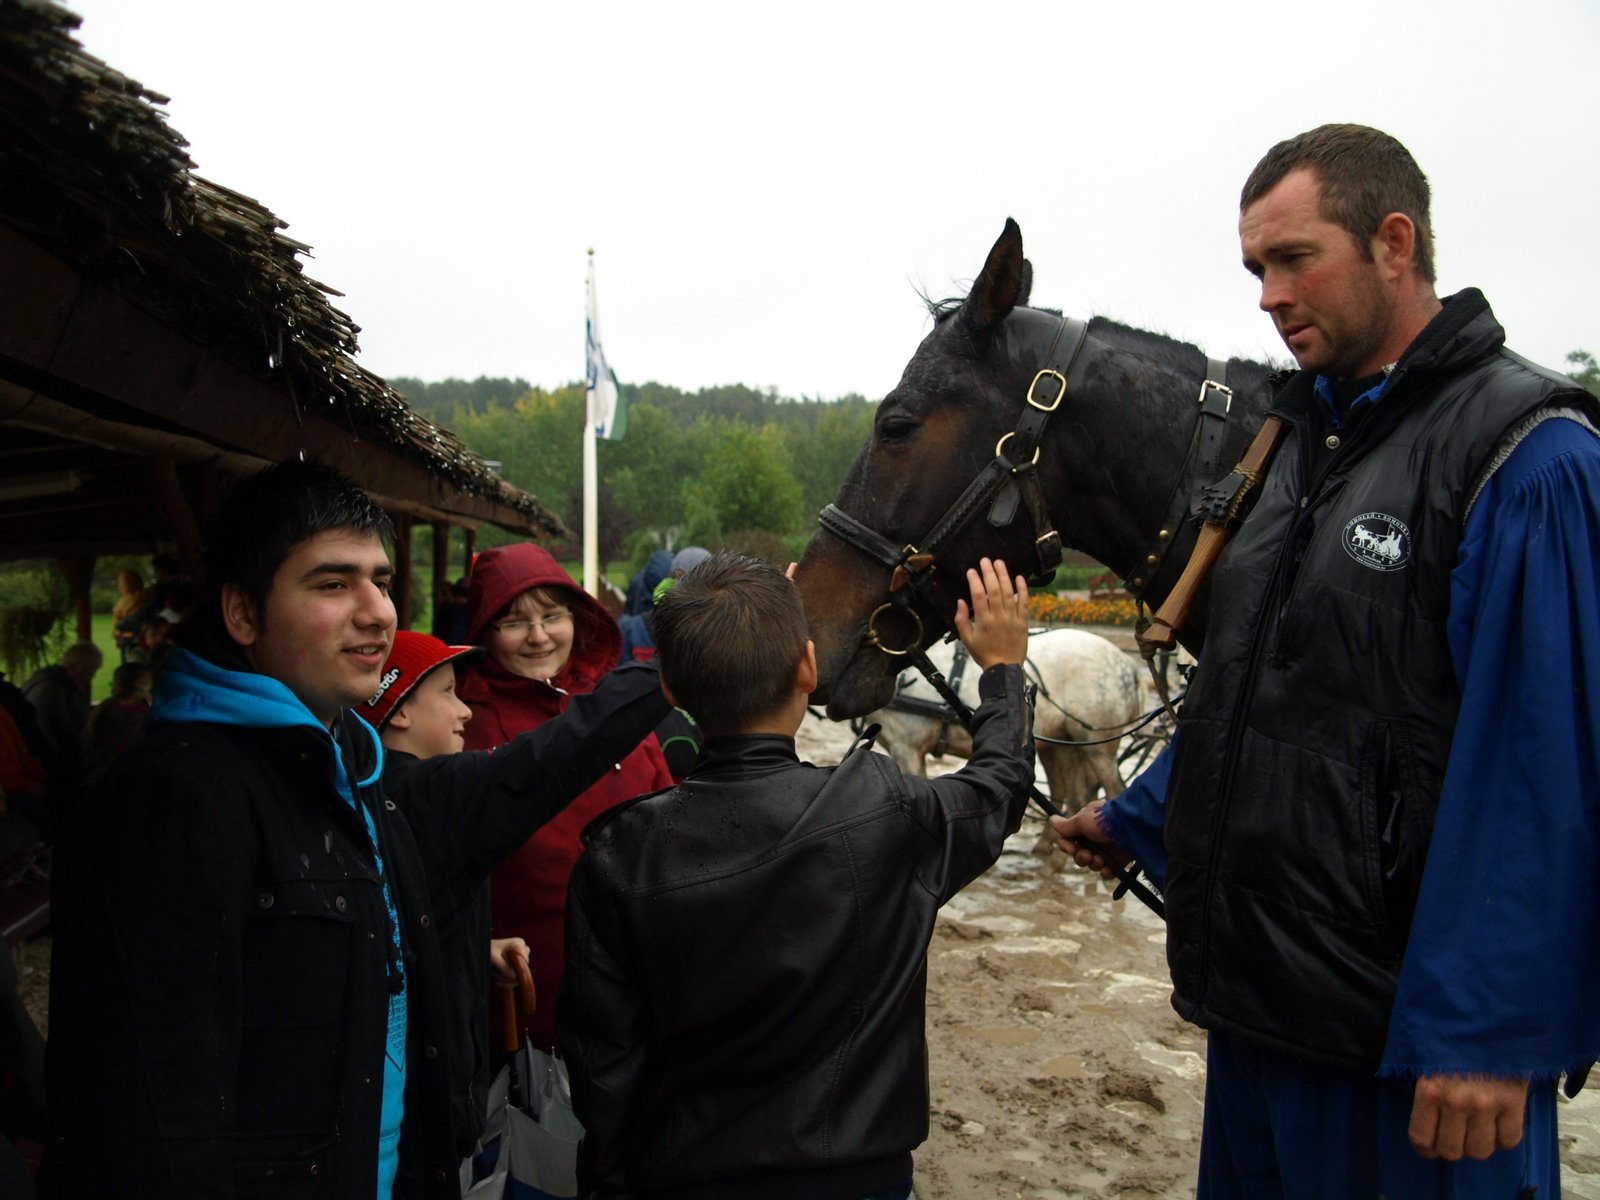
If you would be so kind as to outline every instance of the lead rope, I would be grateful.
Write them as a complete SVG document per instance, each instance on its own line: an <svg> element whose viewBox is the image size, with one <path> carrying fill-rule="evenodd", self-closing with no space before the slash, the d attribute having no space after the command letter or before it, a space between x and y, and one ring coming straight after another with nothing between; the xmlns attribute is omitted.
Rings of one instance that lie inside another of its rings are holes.
<svg viewBox="0 0 1600 1200"><path fill-rule="evenodd" d="M945 701L969 733L973 732L974 712L960 698L921 647L915 645L906 653L912 662ZM1124 866L1107 855L1102 855L1102 860L1117 877L1119 884L1112 894L1112 900L1120 899L1124 894L1131 893L1165 921L1164 903L1139 877L1137 864L1131 860ZM1039 791L1036 785L1030 784L1030 797L1046 816L1064 815L1061 809ZM1029 682L1024 690L1027 704L1031 713L1036 686Z"/></svg>

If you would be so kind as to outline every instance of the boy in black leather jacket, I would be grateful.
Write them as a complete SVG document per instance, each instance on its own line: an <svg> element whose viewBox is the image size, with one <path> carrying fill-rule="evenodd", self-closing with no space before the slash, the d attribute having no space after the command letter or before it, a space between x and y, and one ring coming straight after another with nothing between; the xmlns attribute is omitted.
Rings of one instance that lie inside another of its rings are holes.
<svg viewBox="0 0 1600 1200"><path fill-rule="evenodd" d="M926 953L939 907L992 864L1020 822L1033 775L1031 725L1020 667L1027 648L1027 586L987 559L969 577L972 603L959 602L955 627L983 670L971 760L955 774L931 781L901 776L890 759L859 746L835 769L799 763L793 741L816 680L815 656L797 591L775 567L723 552L689 573L655 611L663 690L697 719L708 737L700 759L682 785L617 808L591 824L567 901L568 970L558 1011L558 1037L571 1071L574 1108L588 1130L579 1155L580 1194L586 1197L806 1198L810 1200L893 1200L910 1194L913 1149L927 1137L929 1104L924 1023Z"/></svg>

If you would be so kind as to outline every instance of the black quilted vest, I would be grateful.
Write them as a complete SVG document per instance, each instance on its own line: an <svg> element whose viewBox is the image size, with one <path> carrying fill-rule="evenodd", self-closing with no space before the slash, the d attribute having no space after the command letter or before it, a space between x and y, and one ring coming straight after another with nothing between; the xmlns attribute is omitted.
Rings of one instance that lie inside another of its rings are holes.
<svg viewBox="0 0 1600 1200"><path fill-rule="evenodd" d="M1177 1011L1202 1026L1325 1063L1372 1071L1379 1064L1460 701L1446 634L1452 573L1470 494L1509 428L1551 403L1592 405L1570 382L1504 351L1504 334L1480 292L1455 295L1402 358L1381 401L1350 429L1330 430L1306 372L1290 377L1274 408L1291 423L1254 509L1231 543L1215 574L1204 652L1185 703L1167 810L1169 957Z"/></svg>

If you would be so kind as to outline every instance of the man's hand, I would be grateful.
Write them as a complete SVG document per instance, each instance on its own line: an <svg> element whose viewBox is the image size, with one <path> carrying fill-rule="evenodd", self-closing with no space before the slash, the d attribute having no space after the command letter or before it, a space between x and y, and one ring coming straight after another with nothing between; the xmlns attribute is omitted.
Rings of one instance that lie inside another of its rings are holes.
<svg viewBox="0 0 1600 1200"><path fill-rule="evenodd" d="M1003 561L981 558L979 569L968 569L967 575L971 597L970 611L966 600L958 600L955 621L956 632L981 669L998 663L1021 664L1026 660L1028 645L1028 595L1026 581L1020 576L1010 579Z"/></svg>
<svg viewBox="0 0 1600 1200"><path fill-rule="evenodd" d="M1106 836L1099 814L1105 802L1097 799L1069 817L1057 815L1048 818L1050 826L1057 838L1059 848L1079 866L1098 871L1103 878L1110 880L1117 877L1107 864L1108 858L1124 865L1128 861L1126 856L1112 844Z"/></svg>
<svg viewBox="0 0 1600 1200"><path fill-rule="evenodd" d="M1414 1100L1408 1134L1411 1145L1422 1158L1456 1161L1465 1156L1475 1159L1485 1159L1498 1149L1514 1148L1522 1139L1528 1080L1464 1076L1458 1073L1443 1073L1421 1077L1415 1085Z"/></svg>

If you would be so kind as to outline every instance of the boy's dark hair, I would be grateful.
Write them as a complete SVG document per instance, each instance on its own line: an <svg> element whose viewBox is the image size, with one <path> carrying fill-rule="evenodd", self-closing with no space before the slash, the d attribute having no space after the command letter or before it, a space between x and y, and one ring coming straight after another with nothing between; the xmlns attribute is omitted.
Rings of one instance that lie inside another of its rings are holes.
<svg viewBox="0 0 1600 1200"><path fill-rule="evenodd" d="M735 733L775 711L792 695L796 669L805 652L808 630L800 596L792 581L768 561L721 550L688 572L654 609L654 631L661 673L677 700L710 735Z"/></svg>
<svg viewBox="0 0 1600 1200"><path fill-rule="evenodd" d="M389 517L358 485L331 466L312 460L293 459L271 466L239 482L231 489L210 525L204 550L207 620L217 618L223 586L235 585L261 613L277 570L297 545L320 533L343 529L359 534L374 534L388 544L395 536Z"/></svg>
<svg viewBox="0 0 1600 1200"><path fill-rule="evenodd" d="M1348 231L1364 258L1371 259L1370 239L1376 234L1383 218L1393 211L1405 214L1416 228L1415 264L1420 277L1430 284L1435 282L1430 211L1430 190L1427 179L1405 147L1392 136L1364 125L1328 124L1278 143L1261 159L1245 183L1240 200L1241 214L1295 169L1309 168L1318 179L1320 215Z"/></svg>

